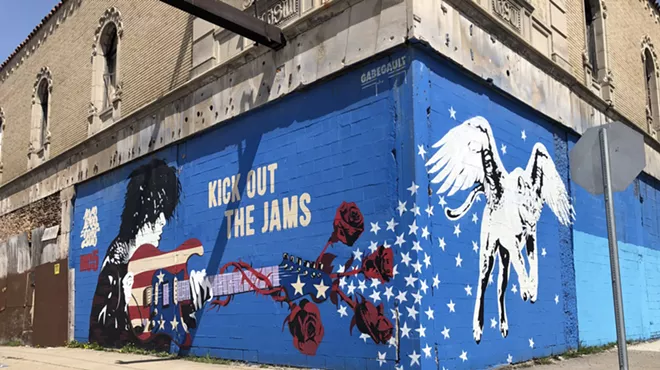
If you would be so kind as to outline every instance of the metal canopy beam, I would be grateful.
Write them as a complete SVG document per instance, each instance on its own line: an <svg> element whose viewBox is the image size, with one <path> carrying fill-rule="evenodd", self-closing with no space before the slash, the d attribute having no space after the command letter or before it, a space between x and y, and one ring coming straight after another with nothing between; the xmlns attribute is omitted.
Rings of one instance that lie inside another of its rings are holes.
<svg viewBox="0 0 660 370"><path fill-rule="evenodd" d="M263 21L219 0L159 0L190 14L191 14L261 44L276 50L286 46L286 40L282 31L280 28Z"/></svg>

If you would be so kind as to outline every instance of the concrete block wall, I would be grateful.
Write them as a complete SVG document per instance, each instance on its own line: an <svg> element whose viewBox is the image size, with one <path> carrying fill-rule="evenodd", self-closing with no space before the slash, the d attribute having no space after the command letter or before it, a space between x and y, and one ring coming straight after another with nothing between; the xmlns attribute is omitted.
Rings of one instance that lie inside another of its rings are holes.
<svg viewBox="0 0 660 370"><path fill-rule="evenodd" d="M388 231L386 221L398 218L395 208L400 173L406 171L401 163L410 149L403 139L409 122L405 99L411 101L408 52L391 54L342 76L286 98L280 102L242 116L183 143L166 148L146 158L77 186L70 246L70 267L75 270L75 339L112 346L126 343L127 334L113 329L122 326L126 319L107 302L123 292L118 289L131 279L114 269L118 262L133 273L129 311L132 325L143 324L134 314L148 309L138 303L145 286L152 283L150 276L179 271L178 281L188 281L202 271L224 283L213 286L214 297L197 310L193 322L188 315L190 300L181 304L185 313L179 317L164 307L154 307L154 333L170 331L173 339L164 344L154 340L147 344L179 352L249 361L326 368L379 368L379 362L393 369L396 359L395 333L398 286L402 286L407 267L401 264L394 278L393 265L395 234L403 232L403 224ZM231 272L253 274L268 266L275 266L248 290L243 283L224 281ZM324 266L306 271L304 265L290 271L281 266L284 253L312 262L321 257ZM161 199L170 209L163 212L165 225L139 229L144 215L155 219L159 212L141 213L153 206L158 209ZM400 348L410 354L415 343L404 337ZM145 170L144 165L162 164L159 170ZM182 187L177 197L174 175Z"/></svg>
<svg viewBox="0 0 660 370"><path fill-rule="evenodd" d="M72 218L69 266L75 275L74 339L114 346L135 343L184 354L206 355L255 362L326 368L483 368L566 352L582 344L611 342L609 269L602 202L570 182L568 153L577 138L562 125L470 78L463 71L417 47L407 47L378 58L354 70L236 118L228 123L76 186ZM630 338L655 337L660 306L653 297L657 270L654 244L660 232L655 210L658 199L656 181L643 175L627 192L617 195L624 287ZM479 195L460 219L450 220L446 212L464 205L477 181L483 181L487 193ZM479 176L479 170L492 154L498 171L489 182ZM201 270L213 293L190 296L178 292L196 289ZM449 177L434 181L433 163L450 163ZM543 168L545 188L539 189L529 163ZM536 191L559 200L556 213L536 195ZM478 286L483 286L483 318L474 319L481 300ZM299 264L283 261L283 253L302 258L303 268ZM442 185L458 179L458 193ZM121 328L129 324L146 330L135 333ZM318 260L324 267L304 264ZM443 137L450 147L440 149ZM538 275L531 271L536 259ZM478 153L488 148L485 159Z"/></svg>

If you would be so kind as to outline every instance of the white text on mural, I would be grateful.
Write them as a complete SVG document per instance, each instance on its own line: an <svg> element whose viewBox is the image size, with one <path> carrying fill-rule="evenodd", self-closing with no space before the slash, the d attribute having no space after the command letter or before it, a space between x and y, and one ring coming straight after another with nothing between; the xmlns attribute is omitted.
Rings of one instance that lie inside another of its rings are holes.
<svg viewBox="0 0 660 370"><path fill-rule="evenodd" d="M303 194L265 201L263 205L263 224L254 226L255 216L255 205L249 205L233 209L229 209L224 212L226 220L228 239L253 235L258 231L263 234L284 229L292 229L300 226L305 227L311 223L311 212L308 206L311 202L311 197L309 193L301 193ZM213 208L241 201L242 193L238 186L242 175L241 173L209 182L208 187L208 207ZM245 195L248 199L275 193L275 177L278 166L277 162L251 170L246 174L245 187Z"/></svg>

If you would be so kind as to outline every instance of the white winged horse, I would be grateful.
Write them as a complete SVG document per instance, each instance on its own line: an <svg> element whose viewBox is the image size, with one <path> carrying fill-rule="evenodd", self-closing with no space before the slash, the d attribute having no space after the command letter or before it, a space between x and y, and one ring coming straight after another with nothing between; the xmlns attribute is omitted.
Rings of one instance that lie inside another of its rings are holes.
<svg viewBox="0 0 660 370"><path fill-rule="evenodd" d="M539 142L534 145L531 156L525 169L517 168L508 174L501 161L491 128L487 120L482 117L474 117L453 128L440 140L431 147L438 149L425 165L430 167L429 174L436 174L430 182L441 186L436 193L451 196L458 191L471 189L464 203L456 209L445 208L445 213L449 220L458 220L467 213L477 197L483 193L487 199L481 220L479 267L479 277L473 319L473 337L478 344L481 340L484 322L484 295L499 252L498 303L500 332L504 338L509 334L505 304L505 295L508 284L510 262L518 275L521 298L532 303L537 300L538 280L538 268L536 227L544 204L548 205L562 225L569 225L575 218L575 213L570 201L564 184L545 146ZM526 269L522 253L525 248L529 265L529 274Z"/></svg>

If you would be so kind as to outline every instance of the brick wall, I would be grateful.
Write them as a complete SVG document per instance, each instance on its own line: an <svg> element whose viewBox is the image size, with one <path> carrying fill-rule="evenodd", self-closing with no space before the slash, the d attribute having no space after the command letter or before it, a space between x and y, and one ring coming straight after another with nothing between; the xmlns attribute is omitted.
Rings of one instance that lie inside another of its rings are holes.
<svg viewBox="0 0 660 370"><path fill-rule="evenodd" d="M61 211L60 194L58 192L11 213L0 217L0 241L7 241L9 237L25 232L31 238L31 231L36 228L43 226L47 227L59 225L61 217Z"/></svg>
<svg viewBox="0 0 660 370"><path fill-rule="evenodd" d="M27 153L30 136L31 104L32 89L40 68L48 65L53 77L53 90L51 98L51 158L87 138L87 111L91 96L92 73L91 56L94 33L105 10L114 5L122 13L124 30L120 58L123 92L122 116L126 116L139 107L180 85L189 78L191 59L192 22L190 16L158 1L136 1L124 0L102 1L86 1L68 0L51 18L16 57L1 72L4 78L7 72L12 71L0 86L0 106L4 109L6 117L2 156L4 167L2 181L6 182L24 173L27 167ZM19 66L14 65L18 60L24 60Z"/></svg>
<svg viewBox="0 0 660 370"><path fill-rule="evenodd" d="M584 10L584 0L568 0L566 2L567 12L566 13L568 30L568 40L569 62L572 68L572 74L580 81L584 81L583 55L583 51L585 47L585 33Z"/></svg>

